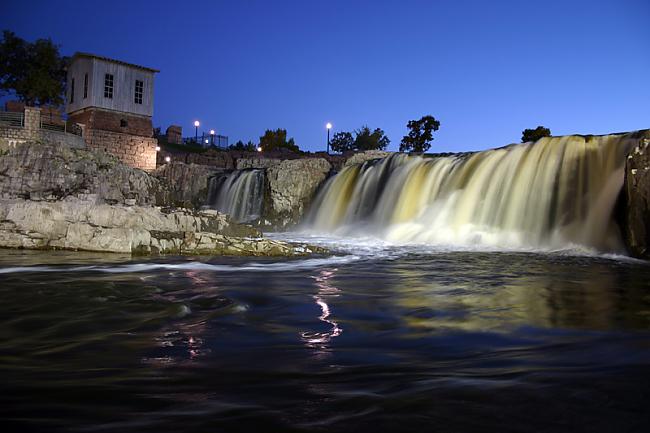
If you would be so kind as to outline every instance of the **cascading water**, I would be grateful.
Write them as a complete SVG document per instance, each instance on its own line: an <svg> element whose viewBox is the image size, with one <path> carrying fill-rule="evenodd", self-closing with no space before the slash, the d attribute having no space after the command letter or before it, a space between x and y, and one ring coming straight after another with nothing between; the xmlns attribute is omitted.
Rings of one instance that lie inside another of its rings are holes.
<svg viewBox="0 0 650 433"><path fill-rule="evenodd" d="M624 178L625 156L639 140L631 134L603 136L569 136L544 138L534 143L526 143L469 154L429 158L396 154L385 159L347 167L330 179L318 196L306 220L306 226L311 229L347 235L363 232L378 235L392 242L419 243L442 245L484 245L511 248L566 248L578 245L608 251L622 250L619 230L612 216Z"/></svg>
<svg viewBox="0 0 650 433"><path fill-rule="evenodd" d="M236 170L230 173L219 175L210 179L208 193L208 206L212 208L228 214L237 222L252 222L259 219L262 213L264 196L264 183L265 177L264 170L258 169L251 170Z"/></svg>

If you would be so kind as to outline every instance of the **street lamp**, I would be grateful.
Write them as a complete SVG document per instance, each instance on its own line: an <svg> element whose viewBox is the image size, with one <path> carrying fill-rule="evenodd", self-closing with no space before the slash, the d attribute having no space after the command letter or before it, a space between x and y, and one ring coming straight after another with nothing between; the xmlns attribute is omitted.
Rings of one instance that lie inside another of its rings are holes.
<svg viewBox="0 0 650 433"><path fill-rule="evenodd" d="M211 141L211 145L214 146L214 142L215 130L213 129L210 130Z"/></svg>
<svg viewBox="0 0 650 433"><path fill-rule="evenodd" d="M157 152L161 150L161 147L157 145L155 149Z"/></svg>
<svg viewBox="0 0 650 433"><path fill-rule="evenodd" d="M260 152L262 152L262 147L260 146L261 147L257 147L257 151Z"/></svg>
<svg viewBox="0 0 650 433"><path fill-rule="evenodd" d="M329 121L326 125L327 133L327 154L329 155L330 137L330 131L332 127L332 125Z"/></svg>
<svg viewBox="0 0 650 433"><path fill-rule="evenodd" d="M169 163L171 160L170 156L166 156L165 158L165 162Z"/></svg>
<svg viewBox="0 0 650 433"><path fill-rule="evenodd" d="M200 123L197 119L195 122L194 120L195 132L195 142L199 143L198 142L198 128L200 125Z"/></svg>

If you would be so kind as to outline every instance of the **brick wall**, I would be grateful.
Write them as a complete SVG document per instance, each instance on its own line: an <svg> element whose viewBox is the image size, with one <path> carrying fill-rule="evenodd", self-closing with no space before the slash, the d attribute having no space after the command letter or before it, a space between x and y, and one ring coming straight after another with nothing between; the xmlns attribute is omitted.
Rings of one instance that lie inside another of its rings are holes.
<svg viewBox="0 0 650 433"><path fill-rule="evenodd" d="M147 117L124 113L94 108L90 108L69 115L69 120L78 123L86 125L87 128L141 136L146 137L153 137L153 130L151 118Z"/></svg>
<svg viewBox="0 0 650 433"><path fill-rule="evenodd" d="M156 147L159 142L154 138L101 130L85 128L84 137L89 148L101 150L116 156L123 162L133 167L148 171L153 171L156 167Z"/></svg>

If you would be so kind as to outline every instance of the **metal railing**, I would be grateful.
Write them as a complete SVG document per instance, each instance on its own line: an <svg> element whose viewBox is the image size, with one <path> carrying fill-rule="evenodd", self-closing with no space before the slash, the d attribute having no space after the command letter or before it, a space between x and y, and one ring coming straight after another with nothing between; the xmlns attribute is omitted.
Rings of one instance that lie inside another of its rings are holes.
<svg viewBox="0 0 650 433"><path fill-rule="evenodd" d="M228 147L228 136L218 135L209 135L204 134L197 136L187 137L183 137L182 140L183 144L193 146L191 145L200 147L205 148L215 147L225 149Z"/></svg>
<svg viewBox="0 0 650 433"><path fill-rule="evenodd" d="M40 128L42 129L66 133L69 133L80 136L82 135L82 130L80 126L74 122L66 121L57 122L45 121L41 117Z"/></svg>
<svg viewBox="0 0 650 433"><path fill-rule="evenodd" d="M0 125L3 126L20 127L24 127L24 112L16 112L0 111Z"/></svg>

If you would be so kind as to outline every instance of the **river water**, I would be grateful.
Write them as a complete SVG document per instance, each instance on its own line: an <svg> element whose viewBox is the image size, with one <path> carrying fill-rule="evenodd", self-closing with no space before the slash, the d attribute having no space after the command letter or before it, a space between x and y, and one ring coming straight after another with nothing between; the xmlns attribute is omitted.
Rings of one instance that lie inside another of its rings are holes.
<svg viewBox="0 0 650 433"><path fill-rule="evenodd" d="M320 239L338 252L332 256L289 260L238 258L134 258L111 255L52 252L0 251L0 366L3 378L0 405L4 431L174 432L178 431L455 432L491 431L508 432L609 432L646 431L650 415L650 265L624 257L588 255L582 252L480 251L389 246L374 241L350 243Z"/></svg>

